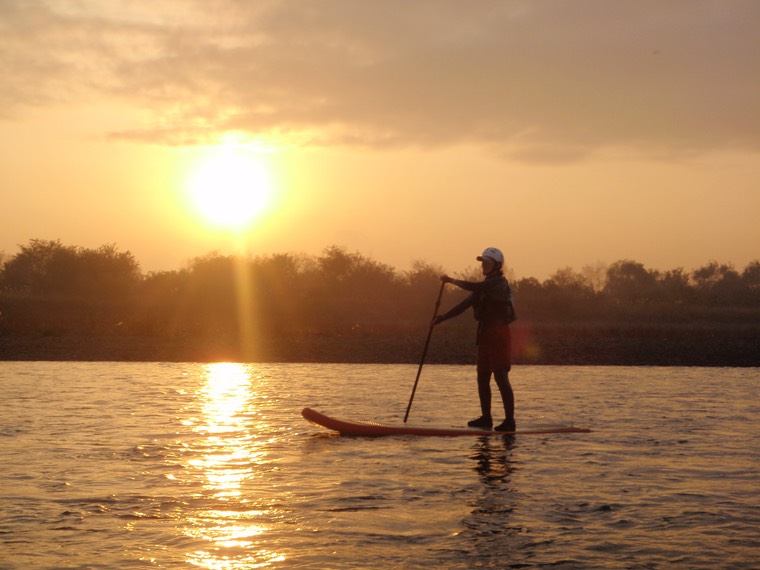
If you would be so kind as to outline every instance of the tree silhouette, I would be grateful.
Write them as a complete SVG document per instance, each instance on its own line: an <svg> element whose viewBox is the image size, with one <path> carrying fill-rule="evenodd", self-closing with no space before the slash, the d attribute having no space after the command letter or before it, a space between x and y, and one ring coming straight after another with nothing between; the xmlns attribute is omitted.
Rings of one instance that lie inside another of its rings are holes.
<svg viewBox="0 0 760 570"><path fill-rule="evenodd" d="M747 301L751 304L756 304L760 303L760 261L756 260L748 264L744 270L741 277L747 292Z"/></svg>
<svg viewBox="0 0 760 570"><path fill-rule="evenodd" d="M605 294L614 302L621 304L633 304L652 301L656 298L657 282L656 276L653 272L649 271L640 263L629 260L622 260L612 264L607 271L607 280L604 289Z"/></svg>
<svg viewBox="0 0 760 570"><path fill-rule="evenodd" d="M106 245L93 249L65 246L59 240L49 241L34 239L4 265L0 282L5 290L52 296L85 296L91 298L109 298L116 299L132 293L141 279L139 265L130 252L119 252L114 245Z"/></svg>
<svg viewBox="0 0 760 570"><path fill-rule="evenodd" d="M317 256L282 253L252 258L212 253L192 259L183 269L141 274L133 255L108 244L94 249L65 245L59 241L33 240L5 259L0 271L0 334L115 334L147 335L153 338L202 338L239 345L246 325L263 339L294 338L373 335L402 343L404 338L420 336L426 329L442 273L452 273L418 259L408 271L398 272L393 267L338 246L330 246ZM733 266L712 261L690 273L681 268L658 273L632 260L620 260L605 268L601 263L576 272L570 266L559 269L543 282L531 277L511 280L518 316L518 325L633 324L704 322L753 324L760 318L760 261L753 261L740 273ZM471 326L464 320L461 325L448 327L437 336L459 355L471 352ZM443 308L459 300L463 292L446 287ZM474 281L483 277L472 266L454 275ZM461 339L466 348L456 348Z"/></svg>

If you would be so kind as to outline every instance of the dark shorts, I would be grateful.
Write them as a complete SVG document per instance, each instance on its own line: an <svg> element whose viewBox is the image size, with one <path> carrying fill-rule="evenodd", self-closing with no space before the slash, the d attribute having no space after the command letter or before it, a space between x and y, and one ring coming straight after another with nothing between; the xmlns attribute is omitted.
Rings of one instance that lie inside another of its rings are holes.
<svg viewBox="0 0 760 570"><path fill-rule="evenodd" d="M486 328L481 332L477 347L477 358L476 363L478 372L494 372L500 370L505 370L509 371L511 368L511 342L510 327L507 325L497 325Z"/></svg>

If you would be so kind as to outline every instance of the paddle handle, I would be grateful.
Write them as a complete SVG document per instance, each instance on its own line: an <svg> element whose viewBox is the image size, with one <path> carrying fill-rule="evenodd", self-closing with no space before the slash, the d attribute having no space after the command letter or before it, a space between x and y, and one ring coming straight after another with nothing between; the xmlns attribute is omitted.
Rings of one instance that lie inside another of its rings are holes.
<svg viewBox="0 0 760 570"><path fill-rule="evenodd" d="M406 423L408 418L423 366L426 357L434 326L431 318L431 323L428 332L422 355L413 387L412 391L403 421ZM437 316L443 292L445 286L445 282L442 282L440 287L433 314L433 319Z"/></svg>

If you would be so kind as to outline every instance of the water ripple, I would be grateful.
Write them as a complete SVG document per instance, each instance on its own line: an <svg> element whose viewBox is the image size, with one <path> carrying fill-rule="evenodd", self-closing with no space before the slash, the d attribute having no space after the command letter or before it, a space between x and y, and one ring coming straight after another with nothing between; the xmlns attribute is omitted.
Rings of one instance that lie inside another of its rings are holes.
<svg viewBox="0 0 760 570"><path fill-rule="evenodd" d="M343 438L306 424L298 412L307 405L340 416L400 423L416 367L385 365L296 365L61 363L0 363L0 561L2 569L158 567L243 568L535 568L753 568L760 557L760 493L755 481L760 455L755 444L753 419L760 410L758 369L517 368L512 376L518 403L518 420L545 423L569 421L594 428L591 434L497 438ZM412 414L414 423L462 425L477 409L472 371L468 367L431 366L425 371Z"/></svg>

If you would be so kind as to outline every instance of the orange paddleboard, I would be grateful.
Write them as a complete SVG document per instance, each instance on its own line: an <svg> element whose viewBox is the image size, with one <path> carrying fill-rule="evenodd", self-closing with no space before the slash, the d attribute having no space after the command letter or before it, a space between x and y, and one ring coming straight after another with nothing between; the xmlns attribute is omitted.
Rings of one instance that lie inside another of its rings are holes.
<svg viewBox="0 0 760 570"><path fill-rule="evenodd" d="M494 435L530 435L565 433L589 433L589 429L558 425L529 427L512 432L493 431L470 428L445 428L399 425L395 426L378 424L373 422L345 421L330 417L307 407L302 410L303 417L310 422L347 436L378 436L401 435L430 436L471 436Z"/></svg>

